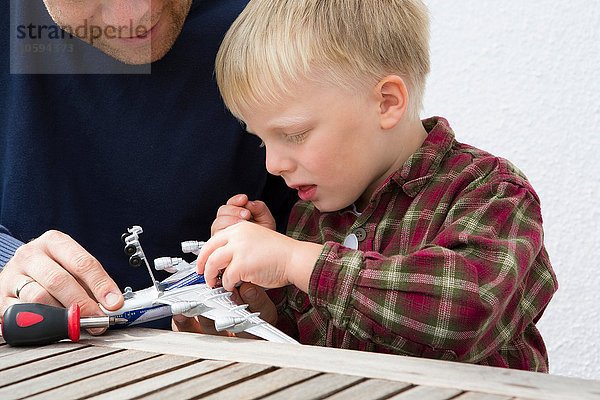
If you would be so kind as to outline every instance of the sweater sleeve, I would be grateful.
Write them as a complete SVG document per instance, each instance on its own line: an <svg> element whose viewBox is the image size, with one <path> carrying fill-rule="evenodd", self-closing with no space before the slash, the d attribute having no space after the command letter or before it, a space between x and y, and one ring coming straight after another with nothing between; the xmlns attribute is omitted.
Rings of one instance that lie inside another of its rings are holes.
<svg viewBox="0 0 600 400"><path fill-rule="evenodd" d="M0 225L0 271L3 269L7 262L11 259L18 247L24 244L23 243L10 235L10 232L4 226Z"/></svg>
<svg viewBox="0 0 600 400"><path fill-rule="evenodd" d="M311 303L322 313L329 316L337 328L348 331L358 338L377 343L401 354L406 343L420 343L428 347L452 352L461 361L476 362L487 356L520 332L539 316L556 290L556 283L543 244L542 221L537 197L526 188L510 182L499 182L483 186L457 200L450 210L446 223L433 239L412 253L387 256L377 253L349 249L333 242L327 242L311 276L309 291Z"/></svg>

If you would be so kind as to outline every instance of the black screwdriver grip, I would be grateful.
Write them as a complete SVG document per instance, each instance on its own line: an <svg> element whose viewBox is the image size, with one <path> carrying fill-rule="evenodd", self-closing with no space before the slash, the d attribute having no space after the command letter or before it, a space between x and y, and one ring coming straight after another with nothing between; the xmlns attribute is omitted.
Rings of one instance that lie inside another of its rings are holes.
<svg viewBox="0 0 600 400"><path fill-rule="evenodd" d="M6 309L2 321L2 335L7 344L14 346L25 346L50 344L68 338L75 342L79 341L80 327L80 316L79 307L76 303L68 309L61 308L35 303L19 303L11 306Z"/></svg>

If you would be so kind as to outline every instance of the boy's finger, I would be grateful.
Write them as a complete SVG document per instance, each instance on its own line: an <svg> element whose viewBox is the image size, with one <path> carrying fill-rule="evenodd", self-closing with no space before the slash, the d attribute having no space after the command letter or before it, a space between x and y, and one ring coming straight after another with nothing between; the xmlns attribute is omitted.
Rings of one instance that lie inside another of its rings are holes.
<svg viewBox="0 0 600 400"><path fill-rule="evenodd" d="M205 270L205 266L206 262L211 254L218 248L223 246L227 244L227 238L224 231L221 231L207 241L202 247L199 252L196 264L198 274L204 274Z"/></svg>
<svg viewBox="0 0 600 400"><path fill-rule="evenodd" d="M245 208L241 206L227 205L223 205L218 208L217 214L217 218L231 216L240 218L244 215L250 216L250 211Z"/></svg>
<svg viewBox="0 0 600 400"><path fill-rule="evenodd" d="M251 201L246 204L246 208L251 212L254 219L260 221L267 219L273 219L272 215L270 211L265 203L261 201L255 200L256 201Z"/></svg>
<svg viewBox="0 0 600 400"><path fill-rule="evenodd" d="M245 206L248 201L248 196L245 194L239 194L232 197L228 200L226 204L229 205L233 205L241 207Z"/></svg>
<svg viewBox="0 0 600 400"><path fill-rule="evenodd" d="M227 268L231 262L233 256L232 252L228 250L226 246L222 246L213 251L206 261L204 271L204 277L207 284L212 287L216 285L218 276L220 275L221 271Z"/></svg>
<svg viewBox="0 0 600 400"><path fill-rule="evenodd" d="M221 216L216 219L211 226L211 236L213 236L224 229L228 227L236 224L247 219L242 219L238 216ZM248 214L249 214L249 210L245 210Z"/></svg>
<svg viewBox="0 0 600 400"><path fill-rule="evenodd" d="M234 291L236 284L241 281L241 277L239 272L235 266L228 268L224 269L222 276L222 285L225 290L230 291Z"/></svg>

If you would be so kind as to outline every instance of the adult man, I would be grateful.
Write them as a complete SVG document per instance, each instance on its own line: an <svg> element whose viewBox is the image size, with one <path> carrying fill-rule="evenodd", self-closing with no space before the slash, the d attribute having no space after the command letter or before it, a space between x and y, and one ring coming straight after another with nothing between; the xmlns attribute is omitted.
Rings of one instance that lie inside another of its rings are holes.
<svg viewBox="0 0 600 400"><path fill-rule="evenodd" d="M212 76L214 57L225 31L247 2L242 0L88 0L76 3L69 0L45 0L42 14L84 41L66 35L59 46L51 41L57 36L53 26L13 21L28 15L26 9L40 2L14 0L0 3L0 13L4 26L11 26L10 34L0 37L0 182L0 268L0 311L18 301L65 305L78 302L84 315L99 314L98 301L110 310L122 306L121 288L131 286L134 290L151 285L145 272L128 267L119 240L120 234L130 225L139 224L145 229L144 245L148 258L179 254L181 240L208 238L217 207L234 193L248 193L269 203L283 221L293 198L281 181L268 178L264 168L264 153L257 140L244 133L238 122L225 111ZM24 37L37 39L45 34L51 47L27 47L18 41ZM22 60L33 49L44 50L34 61ZM54 69L45 69L52 60Z"/></svg>

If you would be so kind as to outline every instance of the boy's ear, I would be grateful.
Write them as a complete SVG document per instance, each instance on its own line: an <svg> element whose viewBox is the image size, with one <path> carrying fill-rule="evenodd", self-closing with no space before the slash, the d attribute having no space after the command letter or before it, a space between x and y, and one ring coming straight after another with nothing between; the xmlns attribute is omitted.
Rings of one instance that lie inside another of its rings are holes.
<svg viewBox="0 0 600 400"><path fill-rule="evenodd" d="M401 120L405 114L408 104L408 89L403 79L396 75L390 75L382 79L375 88L375 94L379 103L379 115L381 128L386 130L395 127Z"/></svg>

